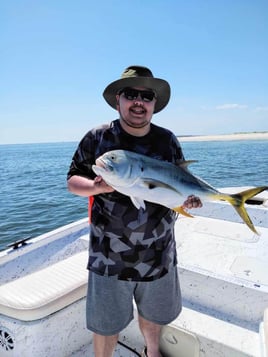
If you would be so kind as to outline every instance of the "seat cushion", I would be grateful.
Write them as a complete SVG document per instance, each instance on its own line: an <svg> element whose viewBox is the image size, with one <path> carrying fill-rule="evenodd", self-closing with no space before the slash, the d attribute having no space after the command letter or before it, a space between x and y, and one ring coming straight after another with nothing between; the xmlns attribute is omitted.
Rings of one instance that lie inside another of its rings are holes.
<svg viewBox="0 0 268 357"><path fill-rule="evenodd" d="M86 268L87 265L88 251L83 251L52 265L21 278L12 281L5 284L0 287L0 313L4 315L25 321L30 321L42 318L57 311L82 298L86 295L88 272Z"/></svg>

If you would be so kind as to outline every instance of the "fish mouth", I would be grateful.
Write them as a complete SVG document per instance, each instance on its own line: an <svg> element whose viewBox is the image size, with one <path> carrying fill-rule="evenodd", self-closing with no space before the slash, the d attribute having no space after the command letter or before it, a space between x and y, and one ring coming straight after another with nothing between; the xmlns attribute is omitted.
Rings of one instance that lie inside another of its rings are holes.
<svg viewBox="0 0 268 357"><path fill-rule="evenodd" d="M113 171L113 166L108 163L104 161L100 158L99 157L96 161L96 166L107 172Z"/></svg>
<svg viewBox="0 0 268 357"><path fill-rule="evenodd" d="M106 169L106 165L104 161L99 158L98 158L95 163L97 164L95 165L104 169Z"/></svg>

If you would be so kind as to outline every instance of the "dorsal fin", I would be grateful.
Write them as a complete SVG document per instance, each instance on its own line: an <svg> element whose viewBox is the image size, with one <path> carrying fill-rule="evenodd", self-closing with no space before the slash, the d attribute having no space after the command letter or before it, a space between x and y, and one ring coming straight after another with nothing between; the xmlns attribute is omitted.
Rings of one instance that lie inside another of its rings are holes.
<svg viewBox="0 0 268 357"><path fill-rule="evenodd" d="M180 161L179 166L185 169L187 169L189 165L194 164L192 163L196 163L199 161L197 160L186 160L181 162Z"/></svg>

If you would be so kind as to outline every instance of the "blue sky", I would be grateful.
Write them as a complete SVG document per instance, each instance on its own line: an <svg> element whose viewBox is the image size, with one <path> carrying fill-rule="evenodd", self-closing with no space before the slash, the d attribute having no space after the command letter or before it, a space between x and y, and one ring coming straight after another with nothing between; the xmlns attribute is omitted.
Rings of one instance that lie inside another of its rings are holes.
<svg viewBox="0 0 268 357"><path fill-rule="evenodd" d="M78 141L90 128L117 118L117 112L108 106L101 95L107 84L119 78L124 68L132 64L145 65L152 69L155 76L168 80L172 89L172 96L168 107L153 117L154 123L169 128L177 135L212 134L221 134L237 132L268 131L268 0L139 0L133 1L105 0L2 0L0 4L0 124L0 144L60 141Z"/></svg>

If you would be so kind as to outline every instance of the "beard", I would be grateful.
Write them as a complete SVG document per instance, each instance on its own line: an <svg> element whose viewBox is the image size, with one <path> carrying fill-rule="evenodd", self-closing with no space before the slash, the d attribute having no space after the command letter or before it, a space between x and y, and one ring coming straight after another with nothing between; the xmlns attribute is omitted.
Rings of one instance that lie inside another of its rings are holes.
<svg viewBox="0 0 268 357"><path fill-rule="evenodd" d="M146 120L140 123L133 123L125 119L121 116L120 117L124 123L128 126L132 128L142 128L146 126L151 122Z"/></svg>
<svg viewBox="0 0 268 357"><path fill-rule="evenodd" d="M119 108L120 119L128 126L132 128L136 128L137 129L145 127L149 125L150 123L150 119L147 119L145 116L143 119L135 118L132 120L130 115L129 119L124 117L122 114L121 110ZM129 110L131 115L131 109L131 107Z"/></svg>

